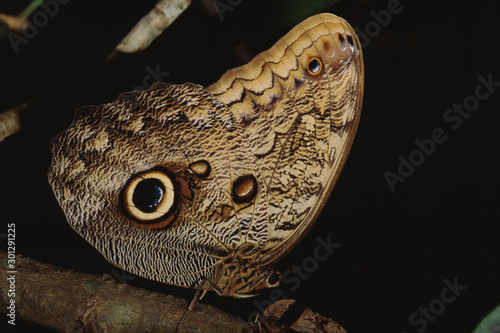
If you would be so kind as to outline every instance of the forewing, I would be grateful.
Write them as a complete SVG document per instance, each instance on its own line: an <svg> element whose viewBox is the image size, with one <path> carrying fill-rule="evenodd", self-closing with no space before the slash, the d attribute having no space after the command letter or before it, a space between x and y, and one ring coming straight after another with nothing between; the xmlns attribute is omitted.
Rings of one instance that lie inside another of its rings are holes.
<svg viewBox="0 0 500 333"><path fill-rule="evenodd" d="M256 225L249 231L252 237L263 236L262 230L267 230L265 245L262 250L267 254L262 261L269 262L277 260L294 246L312 225L325 203L342 169L353 141L360 115L364 80L364 70L360 43L354 31L345 20L331 14L321 14L310 18L298 25L282 38L270 49L256 56L249 64L229 71L207 90L228 106L251 149L264 180L264 186L269 198L268 205L269 218L266 226Z"/></svg>

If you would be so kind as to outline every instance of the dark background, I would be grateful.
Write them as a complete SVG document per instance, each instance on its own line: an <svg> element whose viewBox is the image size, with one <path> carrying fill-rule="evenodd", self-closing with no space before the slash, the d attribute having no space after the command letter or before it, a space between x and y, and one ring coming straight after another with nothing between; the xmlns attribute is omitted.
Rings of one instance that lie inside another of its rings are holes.
<svg viewBox="0 0 500 333"><path fill-rule="evenodd" d="M360 31L371 34L370 40L363 40L366 75L362 117L349 159L324 211L311 231L295 250L276 265L282 272L310 261L320 237L341 244L330 257L300 281L300 285L284 283L281 288L286 295L337 321L350 332L417 332L423 324L411 325L408 317L441 296L445 279L468 287L429 324L424 332L471 332L480 319L500 303L500 256L499 233L494 226L499 223L498 130L500 88L479 104L479 108L455 130L443 118L446 110L474 95L479 75L500 83L499 59L500 5L495 1L401 1L399 14L393 14L388 24L375 24L374 12L385 10L391 1L342 0L322 10L339 15ZM4 237L7 223L16 223L16 249L18 253L41 261L89 273L122 274L68 226L48 184L46 174L51 158L48 148L50 139L68 126L77 107L112 102L120 93L142 84L148 66L170 73L164 80L173 83L194 82L206 86L216 81L226 70L250 60L255 54L268 48L304 17L314 14L314 7L297 9L295 1L244 1L223 13L223 20L217 15L209 16L198 0L144 52L105 59L137 21L153 7L156 1L123 1L71 0L16 53L7 38L0 41L0 112L29 100L33 101L23 115L23 130L0 143L0 220ZM428 139L435 128L442 128L447 137L403 183L397 183L392 192L384 176L386 170L397 174L400 155L406 159L418 148L413 141ZM257 309L254 303L269 300L270 292L263 292L258 298L245 300L222 298L210 293L202 300L245 319ZM124 276L126 283L191 299L194 291L151 282L129 274ZM0 12L16 14L26 6L27 1L0 1ZM46 333L50 330L20 322L16 328Z"/></svg>

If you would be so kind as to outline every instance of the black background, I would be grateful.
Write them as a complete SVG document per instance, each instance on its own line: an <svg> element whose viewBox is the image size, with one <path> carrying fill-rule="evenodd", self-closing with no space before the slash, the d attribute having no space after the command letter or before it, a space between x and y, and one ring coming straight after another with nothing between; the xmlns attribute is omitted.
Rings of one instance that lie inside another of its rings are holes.
<svg viewBox="0 0 500 333"><path fill-rule="evenodd" d="M300 281L300 286L284 283L281 288L287 297L297 299L318 312L337 321L350 332L417 332L423 325L411 325L408 317L440 296L446 279L468 287L425 328L424 332L471 332L482 317L500 303L500 256L499 233L494 226L500 221L498 209L498 119L500 86L455 130L442 118L446 111L475 93L479 75L500 83L499 59L500 5L495 1L401 1L399 14L392 15L389 24L375 24L374 13L386 9L389 1L342 0L325 9L344 18L354 27L371 35L370 40L363 40L366 75L362 117L349 159L324 211L306 238L276 266L281 272L310 261L320 237L341 244L330 257ZM48 185L46 174L51 158L48 148L50 139L70 124L74 110L79 106L111 102L120 93L142 84L148 66L170 73L164 80L173 83L194 82L206 86L216 81L227 69L238 66L269 47L298 22L290 22L287 1L273 3L245 0L221 17L208 15L201 4L197 1L144 52L105 60L114 47L136 22L154 6L155 1L96 1L71 0L16 53L7 38L0 43L0 111L7 110L28 100L33 102L23 115L23 131L0 143L0 218L3 234L7 233L6 223L16 223L17 253L45 262L85 272L97 274L119 272L69 227ZM435 128L442 128L446 137L414 172L391 190L384 176L386 170L397 174L400 155L406 159L418 148L413 141L428 139ZM263 292L258 298L246 300L224 299L211 293L202 300L245 319L257 309L254 303L269 300L270 292ZM191 299L195 293L191 290L155 283L127 274L126 283ZM28 1L0 1L0 12L18 13ZM16 328L44 332L50 330L20 322ZM5 317L0 326L5 327Z"/></svg>

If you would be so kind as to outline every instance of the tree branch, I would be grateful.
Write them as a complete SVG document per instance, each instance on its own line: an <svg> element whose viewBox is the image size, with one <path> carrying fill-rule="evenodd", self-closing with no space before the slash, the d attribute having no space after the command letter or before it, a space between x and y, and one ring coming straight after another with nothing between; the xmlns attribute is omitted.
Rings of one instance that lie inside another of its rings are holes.
<svg viewBox="0 0 500 333"><path fill-rule="evenodd" d="M14 318L21 318L59 331L72 332L174 332L188 305L186 300L137 288L119 283L107 275L100 276L80 273L43 263L16 255L14 268L10 267L7 253L0 250L0 261L2 265L0 276L0 307L10 320L9 316L11 300L15 301ZM209 305L198 303L194 309L189 311L179 327L179 332L257 332L256 327Z"/></svg>

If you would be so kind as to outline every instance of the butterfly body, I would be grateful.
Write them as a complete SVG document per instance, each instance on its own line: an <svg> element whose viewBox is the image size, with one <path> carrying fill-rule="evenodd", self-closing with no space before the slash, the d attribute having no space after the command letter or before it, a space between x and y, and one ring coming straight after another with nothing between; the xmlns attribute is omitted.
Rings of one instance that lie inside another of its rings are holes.
<svg viewBox="0 0 500 333"><path fill-rule="evenodd" d="M79 109L70 128L56 137L52 143L53 162L49 172L49 182L72 227L93 245L113 264L144 277L175 285L213 290L224 296L242 297L279 284L279 276L271 266L298 243L312 225L325 203L341 171L354 137L361 108L364 72L360 45L352 28L343 20L331 14L320 14L301 23L268 50L258 55L248 64L226 72L219 81L206 88L190 83L179 85L157 83L145 91L121 94L113 103Z"/></svg>

